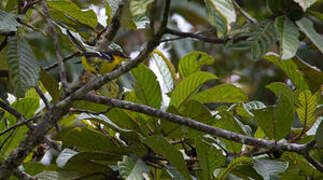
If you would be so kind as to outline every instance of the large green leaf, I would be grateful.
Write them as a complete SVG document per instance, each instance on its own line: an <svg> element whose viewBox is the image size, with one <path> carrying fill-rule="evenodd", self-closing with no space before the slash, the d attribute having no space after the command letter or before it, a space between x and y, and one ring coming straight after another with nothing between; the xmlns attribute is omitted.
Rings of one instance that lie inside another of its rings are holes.
<svg viewBox="0 0 323 180"><path fill-rule="evenodd" d="M10 13L8 13L4 11L0 10L0 32L4 32L17 31L17 28L21 26L21 24L17 22L16 17L17 19L18 15Z"/></svg>
<svg viewBox="0 0 323 180"><path fill-rule="evenodd" d="M155 108L159 108L161 106L161 102L162 98L160 86L156 76L151 70L144 65L139 65L138 67L133 69L132 72L136 80L135 91L137 99L140 103L148 105Z"/></svg>
<svg viewBox="0 0 323 180"><path fill-rule="evenodd" d="M296 104L296 102L294 94L290 87L287 84L279 82L274 82L267 85L266 84L266 88L270 89L276 96L276 97L280 97L278 96L283 95L287 97L290 101L292 105Z"/></svg>
<svg viewBox="0 0 323 180"><path fill-rule="evenodd" d="M53 102L56 102L58 100L59 96L59 85L56 79L47 72L45 70L41 69L40 74L40 80L48 92L51 96L53 100Z"/></svg>
<svg viewBox="0 0 323 180"><path fill-rule="evenodd" d="M193 97L193 99L201 102L202 103L215 103L213 102L222 103L234 103L243 102L247 101L248 98L245 92L241 89L231 84L222 84L209 89L199 93Z"/></svg>
<svg viewBox="0 0 323 180"><path fill-rule="evenodd" d="M136 15L143 14L147 11L148 6L154 1L152 0L132 0L130 3L130 10L132 14L132 15Z"/></svg>
<svg viewBox="0 0 323 180"><path fill-rule="evenodd" d="M316 132L315 139L319 148L323 148L323 122L322 120Z"/></svg>
<svg viewBox="0 0 323 180"><path fill-rule="evenodd" d="M182 58L179 61L178 70L182 78L184 78L200 70L200 67L205 64L210 65L212 62L213 64L214 59L205 53L203 52L193 52L186 55Z"/></svg>
<svg viewBox="0 0 323 180"><path fill-rule="evenodd" d="M66 147L73 147L73 146L77 148L77 150L84 151L101 151L111 153L115 153L116 155L125 154L128 152L122 144L116 143L118 141L112 138L109 138L100 133L90 129L81 127L71 127L69 128L65 128L58 134L56 138L63 141L63 145Z"/></svg>
<svg viewBox="0 0 323 180"><path fill-rule="evenodd" d="M245 157L239 157L237 158L232 160L228 166L229 167L224 168L223 167L217 177L217 179L221 180L225 180L231 171L238 167L238 166L245 165L252 165L252 159Z"/></svg>
<svg viewBox="0 0 323 180"><path fill-rule="evenodd" d="M76 179L82 176L87 175L79 172L63 171L44 171L34 176L39 180L63 180L61 179L67 180Z"/></svg>
<svg viewBox="0 0 323 180"><path fill-rule="evenodd" d="M211 24L214 23L218 26L222 26L223 28L223 24L226 24L225 30L230 30L230 24L235 22L236 20L236 15L234 7L231 0L205 0L206 6L208 10L208 11L212 11L214 12L208 12L209 14L209 19ZM221 21L222 21L226 22L222 24L223 23ZM222 20L218 20L216 19L222 19ZM220 32L224 32L226 31L222 31ZM220 17L215 17L218 16ZM220 22L221 22L221 23L217 23Z"/></svg>
<svg viewBox="0 0 323 180"><path fill-rule="evenodd" d="M284 162L272 160L254 160L253 168L257 171L258 174L262 176L264 180L280 179L279 178L279 174L285 171L288 167L288 162Z"/></svg>
<svg viewBox="0 0 323 180"><path fill-rule="evenodd" d="M123 161L119 161L118 164L120 174L123 179L128 180L143 180L145 179L143 175L144 174L148 174L150 170L148 167L142 160L135 156L124 156L123 159Z"/></svg>
<svg viewBox="0 0 323 180"><path fill-rule="evenodd" d="M288 134L289 134L295 115L295 110L294 105L290 102L289 98L282 94L281 94L279 98L279 100L276 106L274 107L270 107L253 111L255 115L255 119L258 123L267 136L276 140L279 140L283 138Z"/></svg>
<svg viewBox="0 0 323 180"><path fill-rule="evenodd" d="M252 42L251 47L251 51L253 58L254 59L258 59L262 57L272 46L276 43L278 35L273 23L274 22L268 21L264 22L262 23L264 24L259 24L252 33L252 36L247 40L251 42Z"/></svg>
<svg viewBox="0 0 323 180"><path fill-rule="evenodd" d="M298 40L299 35L299 31L295 24L287 17L285 16L281 16L275 19L275 26L280 36L280 55L282 60L289 59L295 56L299 45L299 38Z"/></svg>
<svg viewBox="0 0 323 180"><path fill-rule="evenodd" d="M171 101L170 104L175 106L176 107L180 106L183 102L188 101L199 89L202 85L204 83L209 80L213 79L217 79L218 78L214 75L210 73L206 72L197 72L193 74L192 74L186 78L181 81L175 88L175 89L172 93L171 97Z"/></svg>
<svg viewBox="0 0 323 180"><path fill-rule="evenodd" d="M153 63L154 64L156 68L151 68L157 70L159 74L160 74L162 79L160 80L163 85L165 85L161 87L166 87L166 92L170 92L174 87L174 82L176 78L176 74L175 69L173 65L169 59L161 52L157 50L154 50L154 54L153 52L151 63Z"/></svg>
<svg viewBox="0 0 323 180"><path fill-rule="evenodd" d="M296 21L296 23L300 29L315 45L321 52L322 54L323 52L323 38L319 33L318 34L314 28L313 24L310 20L305 17L300 20Z"/></svg>
<svg viewBox="0 0 323 180"><path fill-rule="evenodd" d="M9 37L8 42L7 60L9 71L9 75L10 81L14 88L15 95L19 97L23 97L26 91L31 87L36 86L39 76L39 66L34 56L31 48L26 40L22 37L16 35L16 36Z"/></svg>
<svg viewBox="0 0 323 180"><path fill-rule="evenodd" d="M213 175L213 171L218 167L225 165L226 158L222 154L221 150L216 149L213 145L202 141L200 136L195 139L197 158L200 167L200 171L198 171L199 179L204 180L212 179Z"/></svg>
<svg viewBox="0 0 323 180"><path fill-rule="evenodd" d="M296 2L301 6L304 11L306 11L307 7L308 8L316 2L318 0L293 0Z"/></svg>
<svg viewBox="0 0 323 180"><path fill-rule="evenodd" d="M312 92L316 92L321 86L323 82L323 74L319 69L308 64L300 59L296 57L293 58L288 60L282 61L280 61L280 59L278 55L274 53L268 53L264 58L272 62L280 67L282 71L284 71L286 74L291 80L298 90L305 90L310 88Z"/></svg>
<svg viewBox="0 0 323 180"><path fill-rule="evenodd" d="M49 8L51 8L61 12L73 18L81 23L85 24L89 26L94 29L97 25L97 18L95 13L91 10L84 11L82 10L75 4L72 1L68 0L49 0L51 1L47 1Z"/></svg>
<svg viewBox="0 0 323 180"><path fill-rule="evenodd" d="M313 114L316 108L316 96L312 94L309 90L305 90L300 93L298 98L299 102L299 106L296 110L299 118L303 124L305 129L309 130L311 126L315 123L316 119L316 118Z"/></svg>
<svg viewBox="0 0 323 180"><path fill-rule="evenodd" d="M145 139L144 142L147 145L156 153L160 154L166 158L187 180L191 179L189 172L187 168L182 154L164 138L161 136L152 136Z"/></svg>
<svg viewBox="0 0 323 180"><path fill-rule="evenodd" d="M22 140L26 137L28 129L26 126L21 126L10 132L8 132L0 137L0 142L3 142L6 137L11 133L12 133L11 137L10 138L2 148L0 152L1 156L5 157L10 154L11 151L19 145ZM19 112L25 117L27 118L31 118L39 107L39 98L24 98L15 102L10 106L15 109ZM0 132L15 124L18 120L11 114L7 112L4 115L3 119L0 123Z"/></svg>
<svg viewBox="0 0 323 180"><path fill-rule="evenodd" d="M220 32L220 35L224 35L227 31L227 25L225 20L216 10L214 5L213 0L204 0L208 15L208 20L211 25L216 27L218 32Z"/></svg>

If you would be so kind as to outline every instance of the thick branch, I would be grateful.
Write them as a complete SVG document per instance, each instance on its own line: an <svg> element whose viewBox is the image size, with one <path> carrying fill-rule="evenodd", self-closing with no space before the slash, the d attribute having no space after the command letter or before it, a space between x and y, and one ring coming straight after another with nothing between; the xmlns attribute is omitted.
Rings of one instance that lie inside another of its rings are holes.
<svg viewBox="0 0 323 180"><path fill-rule="evenodd" d="M203 132L211 134L236 142L264 148L296 152L301 153L308 150L308 144L298 144L292 143L278 142L270 140L260 139L242 135L222 129L204 124L189 118L187 118L174 114L166 112L144 105L137 104L116 99L111 99L103 96L93 95L88 94L84 96L81 99L89 101L121 108L134 111L143 113L149 115L167 120L177 124L186 126Z"/></svg>
<svg viewBox="0 0 323 180"><path fill-rule="evenodd" d="M52 21L52 20L49 14L46 2L46 0L42 0L42 4L45 16L47 19L50 30L52 32L55 46L56 52L57 61L59 73L63 88L65 90L67 89L68 83L67 85L66 73L63 60L63 56L60 47L59 49L59 45L57 33Z"/></svg>

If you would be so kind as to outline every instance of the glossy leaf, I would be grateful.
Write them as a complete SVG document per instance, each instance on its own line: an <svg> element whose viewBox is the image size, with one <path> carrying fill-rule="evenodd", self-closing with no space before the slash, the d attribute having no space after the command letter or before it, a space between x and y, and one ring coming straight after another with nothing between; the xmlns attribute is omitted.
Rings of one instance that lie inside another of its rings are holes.
<svg viewBox="0 0 323 180"><path fill-rule="evenodd" d="M51 96L54 102L58 100L59 96L59 85L56 79L49 74L49 73L42 69L41 68L40 75L40 80L48 92Z"/></svg>
<svg viewBox="0 0 323 180"><path fill-rule="evenodd" d="M258 174L262 176L264 180L279 179L279 174L285 171L288 167L288 162L284 162L273 160L254 160L253 168L257 171Z"/></svg>
<svg viewBox="0 0 323 180"><path fill-rule="evenodd" d="M182 78L184 78L200 70L201 66L206 64L209 65L212 63L213 63L214 59L205 53L203 52L193 52L186 55L182 58L179 61L178 70Z"/></svg>
<svg viewBox="0 0 323 180"><path fill-rule="evenodd" d="M247 101L247 96L243 90L231 84L222 84L209 89L199 93L195 96L194 95L193 99L199 101L203 103L216 103L214 102L221 103L234 103L243 102Z"/></svg>
<svg viewBox="0 0 323 180"><path fill-rule="evenodd" d="M147 10L147 9L149 6L153 1L154 0L132 0L130 3L130 10L132 14L133 15L144 14Z"/></svg>
<svg viewBox="0 0 323 180"><path fill-rule="evenodd" d="M323 148L323 122L322 120L316 132L315 139L317 143L317 145L319 148Z"/></svg>
<svg viewBox="0 0 323 180"><path fill-rule="evenodd" d="M275 28L274 27L273 22L269 22L271 21L267 22L264 22L263 21L264 25L258 25L258 26L254 31L248 41L252 42L251 49L251 51L253 59L257 59L256 60L260 58L276 43L278 34L277 33Z"/></svg>
<svg viewBox="0 0 323 180"><path fill-rule="evenodd" d="M296 110L299 118L305 127L304 128L308 130L315 122L316 121L316 117L314 116L314 112L316 108L317 100L316 101L316 96L312 94L309 90L307 90L300 93L298 98L299 102L299 106Z"/></svg>
<svg viewBox="0 0 323 180"><path fill-rule="evenodd" d="M94 29L97 25L97 18L95 13L91 10L84 11L82 10L75 4L72 1L68 0L49 0L51 1L47 1L49 8L51 8L61 12L73 18L81 23L85 24L89 26Z"/></svg>
<svg viewBox="0 0 323 180"><path fill-rule="evenodd" d="M191 179L188 171L183 157L181 153L164 138L161 136L152 136L147 138L143 141L146 145L147 145L156 153L160 154L166 158L185 178L186 179Z"/></svg>
<svg viewBox="0 0 323 180"><path fill-rule="evenodd" d="M297 26L300 28L300 29L313 43L319 49L322 54L323 52L323 38L319 33L318 34L314 28L313 24L310 20L305 17L300 20L296 21Z"/></svg>
<svg viewBox="0 0 323 180"><path fill-rule="evenodd" d="M18 15L10 13L8 13L4 11L0 10L0 32L4 32L17 31L17 28L21 26L22 25L18 23L16 19L18 16Z"/></svg>
<svg viewBox="0 0 323 180"><path fill-rule="evenodd" d="M194 95L205 82L209 80L216 79L218 78L214 75L210 73L206 72L197 72L193 74L192 74L186 78L181 81L176 87L171 96L171 100L170 104L175 106L176 107L180 106L183 102L187 101L194 96Z"/></svg>
<svg viewBox="0 0 323 180"><path fill-rule="evenodd" d="M31 48L27 41L22 37L16 35L9 38L8 41L7 61L9 69L9 75L10 81L14 86L14 93L19 97L23 97L26 91L30 88L36 86L39 76L39 66L34 56Z"/></svg>
<svg viewBox="0 0 323 180"><path fill-rule="evenodd" d="M288 17L284 16L279 16L281 17L276 18L275 22L275 26L279 34L280 38L280 55L282 60L290 59L296 55L297 49L299 45L299 39L298 41L299 36L299 32L297 27Z"/></svg>
<svg viewBox="0 0 323 180"><path fill-rule="evenodd" d="M225 162L225 157L223 156L221 151L217 149L212 145L202 141L203 140L199 138L201 137L199 137L195 139L196 149L197 155L197 159L199 163L200 167L200 171L198 171L199 176L201 180L205 180L212 179L213 175L213 171L218 167L224 166Z"/></svg>
<svg viewBox="0 0 323 180"><path fill-rule="evenodd" d="M118 164L120 174L123 179L128 180L134 180L132 179L140 180L144 180L143 174L147 174L150 171L148 167L142 160L135 156L124 156L123 159L123 161L119 161Z"/></svg>
<svg viewBox="0 0 323 180"><path fill-rule="evenodd" d="M276 140L279 140L283 138L288 134L289 134L295 115L295 109L293 104L291 104L290 100L284 95L280 95L279 100L276 106L253 111L255 115L255 119L258 123L261 128L265 133L267 136Z"/></svg>
<svg viewBox="0 0 323 180"><path fill-rule="evenodd" d="M278 82L273 82L266 86L266 88L270 89L275 95L276 97L280 97L282 95L286 96L291 103L292 105L296 104L296 100L293 92L289 86L288 88L288 85L284 83Z"/></svg>
<svg viewBox="0 0 323 180"><path fill-rule="evenodd" d="M140 103L151 106L151 107L158 108L161 106L161 101L162 99L160 86L156 76L150 69L143 65L139 65L138 67L133 69L132 72L136 80L135 91L137 99Z"/></svg>
<svg viewBox="0 0 323 180"><path fill-rule="evenodd" d="M227 31L227 27L226 20L217 12L215 7L214 4L214 0L204 0L208 15L208 20L211 25L217 28L217 29L223 36Z"/></svg>
<svg viewBox="0 0 323 180"><path fill-rule="evenodd" d="M225 180L231 171L237 167L245 164L250 165L252 165L252 159L245 157L239 157L237 158L232 160L228 166L228 167L221 169L221 170L218 176L217 175L217 179L221 180Z"/></svg>
<svg viewBox="0 0 323 180"><path fill-rule="evenodd" d="M318 0L293 0L296 2L301 6L304 11L306 11L307 7L308 8L316 2Z"/></svg>

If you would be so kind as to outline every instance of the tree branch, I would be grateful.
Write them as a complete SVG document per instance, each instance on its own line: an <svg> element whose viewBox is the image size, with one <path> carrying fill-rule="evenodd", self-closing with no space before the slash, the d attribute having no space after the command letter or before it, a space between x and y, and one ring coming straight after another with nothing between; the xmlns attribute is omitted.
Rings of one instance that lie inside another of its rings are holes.
<svg viewBox="0 0 323 180"><path fill-rule="evenodd" d="M34 88L44 103L47 109L50 109L51 107L51 106L47 99L39 87L36 87Z"/></svg>
<svg viewBox="0 0 323 180"><path fill-rule="evenodd" d="M0 131L0 136L1 136L6 133L12 130L13 129L15 129L21 126L25 125L34 120L41 117L38 116L36 116L27 120L25 120L21 122L17 123L14 125L8 128L1 132Z"/></svg>
<svg viewBox="0 0 323 180"><path fill-rule="evenodd" d="M56 52L57 61L59 73L62 84L64 91L66 90L68 86L66 77L66 73L64 65L62 53L60 47L59 49L59 45L57 33L52 21L52 20L49 14L46 2L46 0L42 0L43 11L44 11L45 16L47 19L50 31L52 32L55 46Z"/></svg>
<svg viewBox="0 0 323 180"><path fill-rule="evenodd" d="M242 135L219 128L207 125L199 122L192 119L183 117L178 115L166 112L144 105L137 104L116 99L111 99L106 97L88 94L79 99L112 106L142 113L149 115L167 120L177 124L186 126L191 128L197 130L220 137L236 142L269 149L273 149L287 151L302 153L308 150L308 144L298 144L292 143L278 142L270 140L260 139Z"/></svg>
<svg viewBox="0 0 323 180"><path fill-rule="evenodd" d="M303 153L304 158L317 169L322 172L323 172L323 164L318 161L311 156L308 152L304 152L306 153Z"/></svg>
<svg viewBox="0 0 323 180"><path fill-rule="evenodd" d="M4 102L0 100L0 107L5 110L11 114L16 117L17 120L25 120L25 117L19 112L15 109L11 107L9 106L11 105L9 105Z"/></svg>
<svg viewBox="0 0 323 180"><path fill-rule="evenodd" d="M82 53L78 51L79 52L76 52L65 57L64 57L63 61L64 63L73 58L77 56L82 56ZM57 62L53 64L46 67L44 67L44 70L48 71L58 66L58 63Z"/></svg>

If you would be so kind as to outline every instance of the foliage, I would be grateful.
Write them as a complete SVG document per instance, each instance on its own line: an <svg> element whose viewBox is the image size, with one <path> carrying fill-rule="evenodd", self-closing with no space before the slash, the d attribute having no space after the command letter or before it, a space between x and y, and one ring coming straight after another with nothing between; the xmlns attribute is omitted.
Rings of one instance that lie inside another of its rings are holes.
<svg viewBox="0 0 323 180"><path fill-rule="evenodd" d="M323 124L322 120L323 64L323 21L321 0L266 0L261 1L227 0L143 0L115 1L47 0L45 5L39 0L2 0L0 6L0 178L4 168L20 166L10 178L14 179L26 173L39 179L159 179L203 179L319 179L323 177ZM122 63L112 74L96 75L85 73L80 57L86 52L101 52L110 48L119 50L131 55L132 60ZM283 148L278 143L291 147L317 141L315 145L300 151ZM85 51L79 52L66 31L70 30ZM97 99L91 101L85 97L87 93L96 97L106 98L104 103ZM64 72L69 86L66 90L62 85ZM138 51L143 58L140 64L136 64ZM170 1L170 11L164 15L165 7ZM7 159L19 162L9 166ZM47 134L39 139L37 133ZM58 63L61 58L64 62L64 66ZM43 9L48 8L48 15Z"/></svg>

